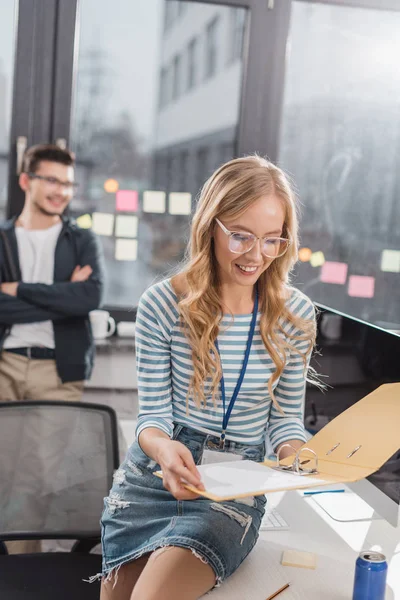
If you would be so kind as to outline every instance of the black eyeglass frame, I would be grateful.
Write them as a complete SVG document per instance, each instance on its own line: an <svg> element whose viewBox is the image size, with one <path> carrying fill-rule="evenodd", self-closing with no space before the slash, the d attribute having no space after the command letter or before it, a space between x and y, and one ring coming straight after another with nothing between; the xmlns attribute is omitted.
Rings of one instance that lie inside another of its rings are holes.
<svg viewBox="0 0 400 600"><path fill-rule="evenodd" d="M37 173L28 172L27 174L30 179L37 179L45 182L51 185L59 185L65 188L73 190L77 189L79 185L77 182L66 182L62 181L55 177L51 176L47 176L36 174Z"/></svg>

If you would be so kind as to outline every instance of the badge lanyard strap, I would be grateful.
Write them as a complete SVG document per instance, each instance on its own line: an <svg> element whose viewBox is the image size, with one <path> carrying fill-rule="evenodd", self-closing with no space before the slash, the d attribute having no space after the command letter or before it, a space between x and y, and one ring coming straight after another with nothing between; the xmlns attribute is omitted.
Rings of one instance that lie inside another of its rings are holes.
<svg viewBox="0 0 400 600"><path fill-rule="evenodd" d="M254 336L256 321L258 313L258 290L256 286L254 307L248 337L245 354L240 374L227 411L225 411L226 401L225 385L223 371L220 382L224 417L223 416L222 431L220 437L220 442L219 446L222 450L225 445L226 430L231 413L242 384L246 371L248 363L252 342ZM219 351L218 340L216 340L215 343L219 355L221 356ZM222 360L221 362L221 370L222 368Z"/></svg>

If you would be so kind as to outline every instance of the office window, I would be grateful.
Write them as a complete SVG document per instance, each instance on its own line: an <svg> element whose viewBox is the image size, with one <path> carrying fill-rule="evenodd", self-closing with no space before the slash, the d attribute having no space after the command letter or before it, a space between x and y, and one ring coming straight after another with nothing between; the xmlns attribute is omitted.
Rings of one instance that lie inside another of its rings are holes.
<svg viewBox="0 0 400 600"><path fill-rule="evenodd" d="M168 75L168 71L166 67L161 68L160 76L159 99L159 108L162 109L167 103L167 97Z"/></svg>
<svg viewBox="0 0 400 600"><path fill-rule="evenodd" d="M171 1L165 1L164 24L164 30L167 31L172 26L178 15L179 7L178 8L179 3L175 0Z"/></svg>
<svg viewBox="0 0 400 600"><path fill-rule="evenodd" d="M164 31L168 31L171 21L171 12L172 2L165 2L164 13Z"/></svg>
<svg viewBox="0 0 400 600"><path fill-rule="evenodd" d="M164 80L160 82L160 96L162 99L162 105L160 105L160 109L166 106L170 103L172 99L173 85L173 63L171 65L164 67L161 72L161 76L163 76Z"/></svg>
<svg viewBox="0 0 400 600"><path fill-rule="evenodd" d="M246 19L246 10L242 8L231 8L230 19L230 39L229 58L229 62L233 62L241 58L243 49L244 34Z"/></svg>
<svg viewBox="0 0 400 600"><path fill-rule="evenodd" d="M181 73L182 61L180 55L176 55L173 61L172 74L172 100L178 99L181 93Z"/></svg>
<svg viewBox="0 0 400 600"><path fill-rule="evenodd" d="M210 78L214 76L217 70L218 48L217 43L218 39L219 17L217 17L208 24L206 32L206 46L205 69L205 77L206 79Z"/></svg>
<svg viewBox="0 0 400 600"><path fill-rule="evenodd" d="M187 74L187 90L189 91L195 87L197 80L197 64L198 44L198 40L194 37L190 42L188 46Z"/></svg>
<svg viewBox="0 0 400 600"><path fill-rule="evenodd" d="M9 140L11 121L12 95L14 63L15 37L15 26L14 22L15 8L14 1L2 1L0 8L0 218L3 219L6 215L6 205L8 193L7 187L9 152Z"/></svg>
<svg viewBox="0 0 400 600"><path fill-rule="evenodd" d="M178 1L178 8L177 6L178 13L178 17L180 17L184 15L188 7L188 3L184 1Z"/></svg>
<svg viewBox="0 0 400 600"><path fill-rule="evenodd" d="M187 88L190 70L190 85L200 84L200 64L205 60L199 45L206 41L206 24L218 13L223 21L229 22L230 7L222 6L211 13L209 3L196 2L184 17L186 24L193 16L196 34L189 34L177 20L166 36L159 31L165 14L161 10L172 2L145 0L114 0L121 10L109 11L109 0L83 0L80 10L79 46L76 67L70 144L77 157L77 178L80 184L70 208L73 217L91 216L95 231L100 235L106 261L107 283L104 304L128 309L137 305L140 295L157 278L170 271L182 258L186 243L190 217L170 215L168 193L183 192L192 194L193 202L213 164L213 153L209 151L210 119L212 114L214 144L228 140L226 111L230 114L229 124L232 140L237 136L241 90L241 76L237 77L223 103L218 95L210 92L199 103L197 95L198 88L186 96L180 106L171 103L172 98L180 98ZM137 217L137 225L132 232L127 228L132 216ZM121 255L121 244L118 238L127 239L122 245L126 249ZM127 244L131 238L137 241L136 248ZM92 37L94 28L98 33L95 45ZM192 59L188 67L189 42ZM197 148L205 150L197 158ZM199 174L195 173L199 158Z"/></svg>
<svg viewBox="0 0 400 600"><path fill-rule="evenodd" d="M220 145L219 150L219 158L220 164L227 162L232 159L233 156L234 158L235 152L234 143L232 142L225 142Z"/></svg>
<svg viewBox="0 0 400 600"><path fill-rule="evenodd" d="M399 107L400 85L398 58L400 54L400 13L293 1L290 34L290 47L287 53L279 162L294 178L303 203L302 244L322 256L328 265L345 264L346 274L340 283L319 274L317 269L309 261L299 262L296 268L298 285L316 301L358 318L395 329L400 328L400 286L396 252L400 247L400 204L399 200L400 120Z"/></svg>
<svg viewBox="0 0 400 600"><path fill-rule="evenodd" d="M183 150L180 155L179 176L179 191L184 192L186 191L186 184L188 177L189 155L188 150Z"/></svg>
<svg viewBox="0 0 400 600"><path fill-rule="evenodd" d="M207 153L207 148L203 147L197 150L196 163L195 172L196 186L199 193L205 181L206 177L207 161L208 151Z"/></svg>

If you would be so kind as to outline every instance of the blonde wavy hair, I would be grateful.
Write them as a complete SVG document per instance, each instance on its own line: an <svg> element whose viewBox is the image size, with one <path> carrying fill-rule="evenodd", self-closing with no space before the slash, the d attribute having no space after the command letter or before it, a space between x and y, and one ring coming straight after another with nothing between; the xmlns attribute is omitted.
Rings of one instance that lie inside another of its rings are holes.
<svg viewBox="0 0 400 600"><path fill-rule="evenodd" d="M261 337L276 367L268 383L268 390L277 409L283 413L273 393L273 385L280 377L290 351L301 355L306 369L307 355L315 343L315 321L300 318L290 312L287 303L290 293L289 276L298 256L298 221L295 195L286 176L282 170L267 160L258 156L248 156L233 160L223 165L211 176L202 189L191 227L191 237L185 261L177 276L172 278L172 283L179 296L179 311L186 335L192 350L193 372L188 392L187 403L191 394L198 407L205 406L209 395L215 403L222 372L220 358L215 345L223 312L220 298L217 265L214 253L213 233L216 219L232 219L239 216L263 196L276 196L286 209L282 237L288 237L291 242L287 251L283 256L274 260L258 280ZM289 334L282 329L285 320L302 332L298 335ZM302 353L294 345L295 340L305 340L309 342L307 351Z"/></svg>

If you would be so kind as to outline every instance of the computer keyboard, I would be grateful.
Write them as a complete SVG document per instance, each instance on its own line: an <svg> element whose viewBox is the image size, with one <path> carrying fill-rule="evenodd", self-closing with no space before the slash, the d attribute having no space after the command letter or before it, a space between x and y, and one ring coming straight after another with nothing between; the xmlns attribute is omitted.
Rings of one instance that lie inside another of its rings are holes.
<svg viewBox="0 0 400 600"><path fill-rule="evenodd" d="M291 527L289 525L277 510L273 508L267 508L261 524L260 530L266 530L270 531L275 530L287 530Z"/></svg>

